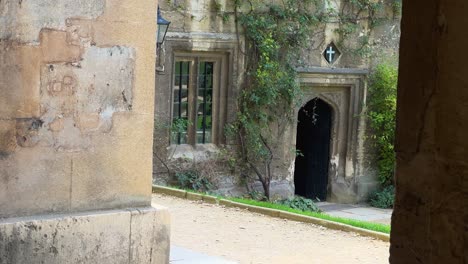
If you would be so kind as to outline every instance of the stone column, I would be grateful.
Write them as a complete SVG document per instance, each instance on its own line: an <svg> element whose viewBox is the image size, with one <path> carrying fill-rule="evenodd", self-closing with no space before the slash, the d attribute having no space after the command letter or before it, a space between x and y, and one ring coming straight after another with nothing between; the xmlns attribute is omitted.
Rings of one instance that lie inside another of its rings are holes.
<svg viewBox="0 0 468 264"><path fill-rule="evenodd" d="M152 158L157 0L128 1L120 0L63 0L21 1L5 0L0 3L0 264L29 263L167 263L169 248L169 218L167 210L151 204Z"/></svg>
<svg viewBox="0 0 468 264"><path fill-rule="evenodd" d="M403 11L398 100L397 157L396 179L397 197L392 222L391 247L391 263L468 263L466 251L467 246L468 170L468 73L467 54L468 38L466 31L468 24L468 2L448 0L409 0L403 2Z"/></svg>

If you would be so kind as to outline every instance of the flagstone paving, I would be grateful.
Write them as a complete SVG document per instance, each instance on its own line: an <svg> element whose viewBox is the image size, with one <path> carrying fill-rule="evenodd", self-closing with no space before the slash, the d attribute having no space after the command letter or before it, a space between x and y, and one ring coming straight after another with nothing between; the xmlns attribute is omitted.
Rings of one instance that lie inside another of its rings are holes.
<svg viewBox="0 0 468 264"><path fill-rule="evenodd" d="M318 202L317 205L322 211L330 215L340 217L353 219L366 221L386 224L390 224L391 221L392 209L382 209L370 207L366 205L358 205L340 204L325 202Z"/></svg>
<svg viewBox="0 0 468 264"><path fill-rule="evenodd" d="M229 208L166 196L154 195L153 202L168 207L171 214L171 243L177 248L171 259L173 264L201 263L224 264L235 262L243 264L274 264L278 263L303 264L339 263L354 264L373 264L388 263L389 251L389 243L374 239L340 231L330 230L320 226L270 217L235 208Z"/></svg>
<svg viewBox="0 0 468 264"><path fill-rule="evenodd" d="M188 249L172 245L170 253L170 264L197 264L201 263L206 264L236 264L237 262L227 260L223 258L211 256L193 251Z"/></svg>

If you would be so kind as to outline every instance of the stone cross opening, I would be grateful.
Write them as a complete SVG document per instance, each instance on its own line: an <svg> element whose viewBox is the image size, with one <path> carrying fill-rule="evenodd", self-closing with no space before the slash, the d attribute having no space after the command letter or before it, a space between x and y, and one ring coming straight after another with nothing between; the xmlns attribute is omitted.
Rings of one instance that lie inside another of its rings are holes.
<svg viewBox="0 0 468 264"><path fill-rule="evenodd" d="M334 44L335 43L330 43L326 48L323 54L323 55L325 59L329 64L333 64L338 59L341 54L337 48Z"/></svg>

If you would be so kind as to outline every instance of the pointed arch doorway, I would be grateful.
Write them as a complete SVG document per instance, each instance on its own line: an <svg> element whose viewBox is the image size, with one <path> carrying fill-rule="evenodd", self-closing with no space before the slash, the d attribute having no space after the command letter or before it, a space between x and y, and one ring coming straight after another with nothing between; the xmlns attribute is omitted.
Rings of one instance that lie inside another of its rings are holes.
<svg viewBox="0 0 468 264"><path fill-rule="evenodd" d="M320 98L315 98L310 101L303 107L299 110L297 130L296 145L299 154L296 158L294 176L295 190L295 194L312 199L318 199L324 202L327 198L328 184L328 174L330 158L330 148L332 124L332 117L333 111L331 106Z"/></svg>

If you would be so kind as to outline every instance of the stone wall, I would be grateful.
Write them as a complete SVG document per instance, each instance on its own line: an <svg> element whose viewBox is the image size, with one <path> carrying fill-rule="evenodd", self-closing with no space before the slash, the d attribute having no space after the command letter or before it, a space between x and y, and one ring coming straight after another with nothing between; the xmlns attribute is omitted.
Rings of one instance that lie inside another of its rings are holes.
<svg viewBox="0 0 468 264"><path fill-rule="evenodd" d="M464 1L434 0L429 1L404 1L403 11L398 100L397 132L396 201L392 222L391 247L390 263L468 263L467 249L468 190L468 165L467 161L468 145L466 138L468 127L466 120L468 116L468 77L467 54L463 51L468 44L468 36L462 33L468 24L466 17L468 10L468 3Z"/></svg>
<svg viewBox="0 0 468 264"><path fill-rule="evenodd" d="M149 206L151 189L151 145L143 139L151 137L153 120L154 66L155 11L149 12L144 10L156 10L156 1L142 1L134 2L97 0L89 1L7 1L0 1L0 127L0 217L20 216L56 212L78 211L133 206Z"/></svg>
<svg viewBox="0 0 468 264"><path fill-rule="evenodd" d="M345 116L338 124L342 128L339 136L347 140L334 139L343 151L331 158L330 171L336 171L330 175L330 200L344 202L355 202L365 200L368 193L377 187L375 155L366 136L369 131L364 115L367 93L367 76L371 68L382 60L397 54L399 39L399 15L394 16L390 9L382 10L390 19L370 31L368 21L360 21L364 29L353 34L343 41L347 46L356 46L361 35L371 31L369 44L375 49L372 58L361 56L341 49L342 55L333 65L329 65L322 55L329 42L339 43L339 35L336 31L339 25L333 20L320 26L307 42L311 44L304 47L296 63L301 76L319 76L315 78L299 78L305 92L320 95L313 90L326 86L332 87L335 82L349 94L357 79L358 84L353 94L347 97L348 103L341 106L336 114ZM228 57L229 67L224 74L227 80L228 94L224 108L227 112L226 123L233 121L237 110L237 98L243 78L245 41L242 32L242 26L236 27L233 1L225 0L217 1L205 0L191 1L173 0L161 3L161 10L164 17L172 23L166 39L161 62L165 67L164 71L157 74L157 92L162 95L156 98L156 115L155 152L158 157L154 159L154 182L158 184L173 183L168 175L166 167L162 164L161 159L173 170L189 168L194 163L203 163L211 159L219 159L217 147L227 144L230 151L237 142L222 142L210 147L170 146L168 127L171 121L172 87L174 57L180 54L222 54ZM294 166L295 156L293 151L296 141L296 128L294 123L284 134L284 145L279 147L273 167L275 178L272 184L272 195L289 196L294 195ZM218 165L215 170L218 177L213 177L216 181L220 193L231 195L237 195L247 192L238 174ZM249 10L248 2L239 11ZM280 3L280 1L272 0L261 3ZM260 183L255 183L254 188L261 190ZM342 1L333 1L339 7ZM186 154L184 159L182 152Z"/></svg>
<svg viewBox="0 0 468 264"><path fill-rule="evenodd" d="M0 263L168 263L170 230L168 210L151 204L152 139L153 125L157 1L91 0L62 0L23 1L1 0L0 6Z"/></svg>

